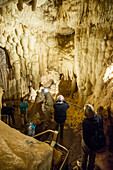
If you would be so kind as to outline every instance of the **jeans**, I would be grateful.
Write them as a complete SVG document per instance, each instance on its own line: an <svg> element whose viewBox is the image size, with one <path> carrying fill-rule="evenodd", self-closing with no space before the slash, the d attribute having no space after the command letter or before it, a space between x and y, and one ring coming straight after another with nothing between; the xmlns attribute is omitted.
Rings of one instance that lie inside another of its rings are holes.
<svg viewBox="0 0 113 170"><path fill-rule="evenodd" d="M94 168L95 157L96 155L91 149L87 147L84 141L82 141L82 162L81 169L84 170L93 170ZM89 161L88 161L88 157L89 157ZM87 165L87 161L88 163L88 167Z"/></svg>

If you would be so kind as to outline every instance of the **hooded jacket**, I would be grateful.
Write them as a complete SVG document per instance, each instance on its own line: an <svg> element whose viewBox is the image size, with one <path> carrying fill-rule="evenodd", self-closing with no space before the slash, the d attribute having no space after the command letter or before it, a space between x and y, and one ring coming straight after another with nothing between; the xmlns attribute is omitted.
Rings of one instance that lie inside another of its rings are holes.
<svg viewBox="0 0 113 170"><path fill-rule="evenodd" d="M30 122L30 127L31 125L32 130L35 130L35 126L34 126L33 122Z"/></svg>
<svg viewBox="0 0 113 170"><path fill-rule="evenodd" d="M98 128L103 129L103 121L100 115L96 114L92 117L90 118L85 118L82 123L83 134L83 138L86 145L90 148L92 148L91 144L91 140L95 130Z"/></svg>
<svg viewBox="0 0 113 170"><path fill-rule="evenodd" d="M66 111L69 107L68 103L65 101L61 102L56 102L53 106L55 110L54 113L54 120L58 123L64 123L66 119Z"/></svg>

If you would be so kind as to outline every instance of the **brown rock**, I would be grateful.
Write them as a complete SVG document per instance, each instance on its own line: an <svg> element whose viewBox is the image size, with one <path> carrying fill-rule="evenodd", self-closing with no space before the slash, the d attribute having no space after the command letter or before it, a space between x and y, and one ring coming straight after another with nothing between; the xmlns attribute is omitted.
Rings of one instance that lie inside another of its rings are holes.
<svg viewBox="0 0 113 170"><path fill-rule="evenodd" d="M52 153L53 153L52 149L48 144L38 141L37 140L33 138L20 133L20 132L10 127L1 121L0 122L0 151L1 149L0 156L0 170L13 170L17 169L26 170L48 170L51 168L52 158Z"/></svg>

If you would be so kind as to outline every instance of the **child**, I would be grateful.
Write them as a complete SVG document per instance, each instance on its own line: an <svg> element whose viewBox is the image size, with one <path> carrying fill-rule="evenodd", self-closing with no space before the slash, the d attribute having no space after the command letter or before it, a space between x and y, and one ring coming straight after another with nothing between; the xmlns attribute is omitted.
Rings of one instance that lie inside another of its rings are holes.
<svg viewBox="0 0 113 170"><path fill-rule="evenodd" d="M34 136L35 134L35 127L33 123L34 122L30 122L28 128L28 135L30 136Z"/></svg>

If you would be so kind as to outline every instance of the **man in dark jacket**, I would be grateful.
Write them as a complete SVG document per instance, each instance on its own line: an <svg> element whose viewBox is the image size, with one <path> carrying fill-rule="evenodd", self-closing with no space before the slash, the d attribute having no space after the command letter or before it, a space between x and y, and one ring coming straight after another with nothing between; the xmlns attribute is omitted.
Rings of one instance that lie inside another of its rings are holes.
<svg viewBox="0 0 113 170"><path fill-rule="evenodd" d="M1 115L8 115L8 124L11 125L10 119L10 115L11 116L13 124L15 124L14 114L15 110L13 107L9 106L6 106L8 105L4 102L3 102L1 111Z"/></svg>
<svg viewBox="0 0 113 170"><path fill-rule="evenodd" d="M66 118L66 111L69 107L68 103L65 101L63 96L61 95L60 94L57 98L57 100L55 104L53 105L54 109L54 119L57 125L56 129L58 130L60 124L60 136L62 139L63 135L63 131L64 125Z"/></svg>
<svg viewBox="0 0 113 170"><path fill-rule="evenodd" d="M94 168L95 157L96 155L94 151L95 150L96 150L95 146L92 145L92 138L94 134L94 133L97 129L98 128L103 129L103 122L101 116L97 114L95 114L95 111L92 105L88 104L86 106L85 104L84 111L86 118L83 120L82 125L83 136L82 147L83 154L82 157L82 163L81 168L82 170L86 170L87 168L87 160L89 155L89 157L88 170L93 170Z"/></svg>

